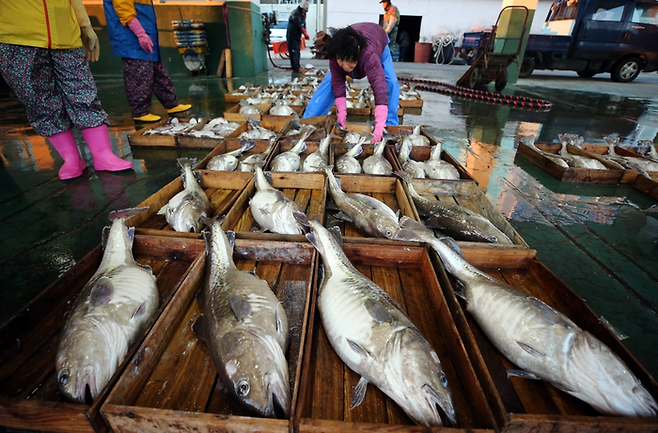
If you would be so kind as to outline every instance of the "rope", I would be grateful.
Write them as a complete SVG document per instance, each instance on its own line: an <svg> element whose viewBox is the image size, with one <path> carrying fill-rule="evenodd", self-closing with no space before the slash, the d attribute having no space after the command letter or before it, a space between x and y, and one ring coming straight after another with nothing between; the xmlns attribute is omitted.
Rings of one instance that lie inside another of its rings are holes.
<svg viewBox="0 0 658 433"><path fill-rule="evenodd" d="M417 89L446 94L453 96L476 100L489 103L514 106L516 108L541 111L551 111L553 104L549 101L526 97L505 95L461 87L448 83L416 78L398 77L398 81L422 83L414 87ZM440 89L432 86L444 87L448 89Z"/></svg>

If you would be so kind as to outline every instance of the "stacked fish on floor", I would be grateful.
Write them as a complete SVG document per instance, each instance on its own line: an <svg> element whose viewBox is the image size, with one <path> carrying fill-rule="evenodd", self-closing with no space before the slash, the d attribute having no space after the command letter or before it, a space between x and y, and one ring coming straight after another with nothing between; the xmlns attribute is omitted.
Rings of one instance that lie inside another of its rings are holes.
<svg viewBox="0 0 658 433"><path fill-rule="evenodd" d="M103 256L99 267L80 293L65 323L56 356L57 381L61 392L67 399L84 404L91 404L105 387L126 356L129 349L144 332L157 311L159 302L159 293L151 267L141 265L135 261L132 252L135 229L126 227L125 221L149 208L138 208L110 212L112 226L103 230Z"/></svg>
<svg viewBox="0 0 658 433"><path fill-rule="evenodd" d="M455 203L428 199L419 194L413 184L413 180L410 174L406 172L395 172L403 180L411 197L421 216L426 219L426 225L431 228L439 230L449 236L462 241L512 244L512 241L487 218Z"/></svg>
<svg viewBox="0 0 658 433"><path fill-rule="evenodd" d="M590 333L580 328L571 320L542 301L508 284L498 280L480 271L465 260L446 243L436 238L433 233L416 221L403 218L400 223L400 230L395 234L396 239L426 242L438 253L446 270L460 282L463 291L457 294L467 302L465 307L489 339L502 354L522 370L509 370L508 376L545 380L557 388L586 402L603 414L636 417L658 417L658 404L620 358Z"/></svg>
<svg viewBox="0 0 658 433"><path fill-rule="evenodd" d="M235 171L238 167L240 163L238 158L242 156L242 154L256 146L256 141L243 138L240 141L240 147L232 151L212 157L208 162L205 169L217 171Z"/></svg>
<svg viewBox="0 0 658 433"><path fill-rule="evenodd" d="M306 236L322 256L323 278L320 285L317 303L324 331L331 345L343 362L361 377L353 391L351 408L363 403L369 382L373 384L397 403L415 423L425 426L455 426L457 422L451 392L438 356L430 344L408 317L388 294L354 267L344 253L339 242L332 233L315 220L308 220L312 232Z"/></svg>
<svg viewBox="0 0 658 433"><path fill-rule="evenodd" d="M287 360L284 356L290 341L288 319L282 304L271 290L267 282L250 272L238 270L233 260L234 232L225 233L217 220L204 218L204 222L211 230L203 232L207 258L206 281L198 300L203 313L193 327L197 336L208 344L210 355L224 385L235 398L248 411L264 417L286 418L290 415L291 397Z"/></svg>
<svg viewBox="0 0 658 433"><path fill-rule="evenodd" d="M181 232L188 232L199 233L203 226L200 218L211 216L212 211L210 202L208 197L200 185L201 178L199 172L194 172L193 167L196 162L196 158L179 158L178 162L182 169L182 177L183 189L171 198L157 213L159 215L164 215L167 222L173 230Z"/></svg>
<svg viewBox="0 0 658 433"><path fill-rule="evenodd" d="M604 139L608 147L608 154L604 155L601 155L601 157L618 166L622 169L631 169L650 179L651 177L648 171L654 171L658 172L658 162L654 162L647 158L637 157L623 156L616 154L615 147L619 141L619 137L615 137L605 136Z"/></svg>
<svg viewBox="0 0 658 433"><path fill-rule="evenodd" d="M256 192L249 202L251 212L254 219L261 229L280 234L304 234L304 228L297 223L300 218L305 218L305 214L298 204L289 198L281 191L273 187L267 179L265 174L260 167L255 167L254 178ZM298 214L296 219L294 214Z"/></svg>

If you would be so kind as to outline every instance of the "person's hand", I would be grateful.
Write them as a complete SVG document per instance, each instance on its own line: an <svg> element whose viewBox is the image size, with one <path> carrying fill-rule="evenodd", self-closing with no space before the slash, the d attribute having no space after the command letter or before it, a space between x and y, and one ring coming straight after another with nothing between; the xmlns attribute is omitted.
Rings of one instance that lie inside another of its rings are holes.
<svg viewBox="0 0 658 433"><path fill-rule="evenodd" d="M341 127L346 128L346 119L347 113L346 108L346 97L340 97L336 98L335 102L337 110L337 122Z"/></svg>
<svg viewBox="0 0 658 433"><path fill-rule="evenodd" d="M311 39L310 38L306 29L307 28L302 27L302 32L304 36L305 39L307 40Z"/></svg>
<svg viewBox="0 0 658 433"><path fill-rule="evenodd" d="M136 17L131 20L128 26L130 29L137 37L141 48L148 52L153 53L153 43L150 37L146 33L141 24Z"/></svg>
<svg viewBox="0 0 658 433"><path fill-rule="evenodd" d="M99 40L91 25L81 26L81 37L84 51L89 61L94 62L98 60L100 53L100 49Z"/></svg>
<svg viewBox="0 0 658 433"><path fill-rule="evenodd" d="M385 127L388 114L388 105L377 105L374 112L375 118L375 127L373 133L374 137L372 141L372 144L378 143L382 138Z"/></svg>

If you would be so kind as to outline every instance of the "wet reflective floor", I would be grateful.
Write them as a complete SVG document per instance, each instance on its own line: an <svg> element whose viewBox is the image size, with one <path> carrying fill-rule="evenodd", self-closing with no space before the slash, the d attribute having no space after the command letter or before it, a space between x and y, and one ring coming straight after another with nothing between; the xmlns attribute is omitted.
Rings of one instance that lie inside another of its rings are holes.
<svg viewBox="0 0 658 433"><path fill-rule="evenodd" d="M554 104L548 113L477 102L440 93L421 92L425 104L420 115L405 114L402 124L426 124L431 134L445 139L444 148L465 166L488 197L532 248L537 250L539 259L588 302L592 309L629 337L622 341L654 377L658 377L658 293L658 214L650 210L657 202L627 185L576 184L559 181L515 153L514 136L534 134L542 141L557 142L557 133L569 132L583 135L588 143L602 143L604 135L619 135L622 143L634 144L641 139L658 140L658 73L644 74L631 84L612 83L607 73L590 79L579 78L575 73L538 71L533 76L505 89L506 94L544 99ZM0 100L0 188L0 324L7 320L100 243L101 231L111 210L135 206L179 175L176 159L181 156L204 157L208 150L131 148L126 136L136 129L130 114L121 78L98 80L100 98L111 119L111 137L115 152L135 162L135 169L126 173L97 173L89 167L80 179L63 182L56 177L62 161L53 149L29 127L22 105L14 98L3 96ZM290 81L291 73L271 67L267 74L231 80L208 77L174 77L180 101L195 105L188 115L206 118L221 116L225 110L224 93L250 81L259 84ZM397 75L455 83L465 71L466 66L396 63ZM153 112L165 116L164 108L154 101ZM92 164L87 147L81 146L85 160ZM311 61L317 66L326 67L326 61Z"/></svg>

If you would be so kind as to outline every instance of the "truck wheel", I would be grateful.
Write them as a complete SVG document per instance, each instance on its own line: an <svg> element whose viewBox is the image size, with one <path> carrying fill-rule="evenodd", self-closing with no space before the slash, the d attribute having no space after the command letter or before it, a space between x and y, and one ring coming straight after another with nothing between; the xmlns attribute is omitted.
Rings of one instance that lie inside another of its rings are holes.
<svg viewBox="0 0 658 433"><path fill-rule="evenodd" d="M629 57L621 60L614 65L611 71L611 79L616 82L631 82L638 76L642 69L642 60L638 57Z"/></svg>
<svg viewBox="0 0 658 433"><path fill-rule="evenodd" d="M482 80L482 68L478 67L474 69L473 70L469 78L469 87L472 89L476 89L480 87Z"/></svg>
<svg viewBox="0 0 658 433"><path fill-rule="evenodd" d="M525 57L523 60L519 73L519 78L526 78L530 77L535 68L535 62L533 58L531 57Z"/></svg>
<svg viewBox="0 0 658 433"><path fill-rule="evenodd" d="M506 68L503 68L496 78L495 83L495 88L496 92L500 93L505 88L508 81L508 72Z"/></svg>

